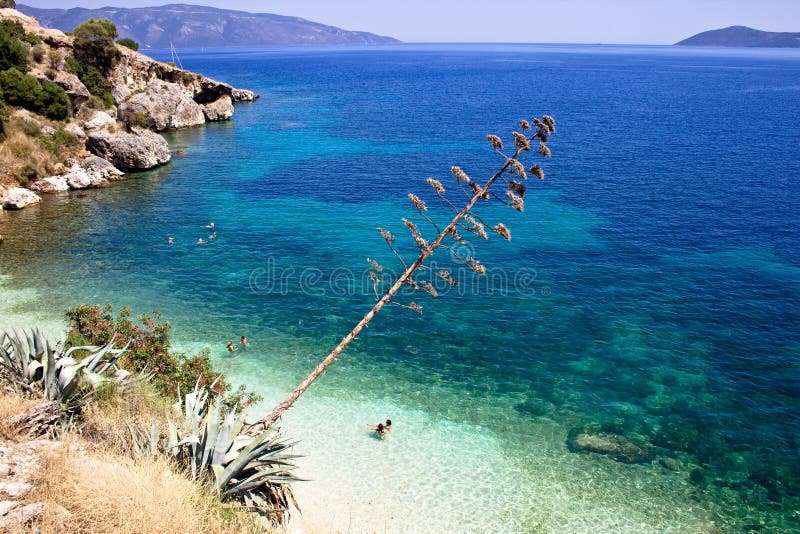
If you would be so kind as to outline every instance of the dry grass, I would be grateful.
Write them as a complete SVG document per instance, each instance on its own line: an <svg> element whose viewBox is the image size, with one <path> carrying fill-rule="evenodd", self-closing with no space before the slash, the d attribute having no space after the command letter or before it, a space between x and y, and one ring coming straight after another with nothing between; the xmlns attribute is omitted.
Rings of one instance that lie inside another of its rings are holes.
<svg viewBox="0 0 800 534"><path fill-rule="evenodd" d="M152 534L200 532L205 533L235 533L260 532L250 519L239 513L226 509L201 486L172 471L168 462L162 458L137 458L111 453L87 453L90 447L83 442L74 441L43 458L34 491L28 500L45 503L40 526L42 533L123 533Z"/></svg>
<svg viewBox="0 0 800 534"><path fill-rule="evenodd" d="M0 161L4 162L0 170L0 184L18 183L24 186L38 179L55 174L62 170L65 160L70 157L75 157L83 153L83 144L75 141L60 142L71 138L61 135L58 140L54 137L46 139L41 136L40 129L35 127L29 122L14 117L4 122L5 138L0 144ZM39 123L43 126L49 126L57 130L65 124L47 120L43 117L34 115Z"/></svg>
<svg viewBox="0 0 800 534"><path fill-rule="evenodd" d="M2 393L0 396L0 438L8 440L16 440L18 437L16 431L10 423L11 418L26 411L38 402L36 400L26 399L13 394Z"/></svg>
<svg viewBox="0 0 800 534"><path fill-rule="evenodd" d="M121 453L131 453L131 438L128 423L149 434L153 418L155 418L160 435L165 436L167 431L166 415L169 409L168 402L156 394L149 383L140 383L122 396L111 390L97 392L96 401L88 404L82 415L83 423L81 433L85 438L101 446L105 449Z"/></svg>

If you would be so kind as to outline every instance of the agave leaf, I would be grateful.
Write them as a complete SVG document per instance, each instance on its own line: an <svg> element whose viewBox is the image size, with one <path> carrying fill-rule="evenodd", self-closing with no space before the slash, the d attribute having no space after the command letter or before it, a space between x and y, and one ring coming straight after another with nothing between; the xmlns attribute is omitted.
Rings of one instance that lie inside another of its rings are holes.
<svg viewBox="0 0 800 534"><path fill-rule="evenodd" d="M180 442L179 433L177 428L170 418L167 418L168 424L168 434L167 449L170 450L176 448Z"/></svg>
<svg viewBox="0 0 800 534"><path fill-rule="evenodd" d="M253 436L243 435L237 435L234 439L232 445L222 461L222 465L227 465L238 457L242 450L249 446L255 438Z"/></svg>
<svg viewBox="0 0 800 534"><path fill-rule="evenodd" d="M84 369L84 376L89 383L93 389L97 389L101 384L108 381L107 378L97 373L89 372Z"/></svg>
<svg viewBox="0 0 800 534"><path fill-rule="evenodd" d="M205 426L203 434L202 447L202 456L199 462L199 466L204 468L211 463L211 459L214 455L217 444L217 440L220 434L220 425L224 425L225 421L220 421L220 413L221 409L219 399L212 406L205 419Z"/></svg>
<svg viewBox="0 0 800 534"><path fill-rule="evenodd" d="M222 482L222 476L224 472L224 468L220 465L216 464L212 464L210 467L214 477L214 486L217 491L221 492L224 486Z"/></svg>
<svg viewBox="0 0 800 534"><path fill-rule="evenodd" d="M226 456L235 444L239 431L243 425L243 420L238 416L234 408L226 415L217 438L214 449L214 454L210 461L213 464L224 465Z"/></svg>
<svg viewBox="0 0 800 534"><path fill-rule="evenodd" d="M241 472L254 457L260 455L260 447L266 443L270 436L269 432L265 431L259 435L246 447L242 451L236 458L227 465L222 476L223 483L227 484L229 480Z"/></svg>
<svg viewBox="0 0 800 534"><path fill-rule="evenodd" d="M139 443L139 438L137 430L133 426L130 422L126 420L125 423L129 431L131 438L131 443L135 448L137 453L141 453L142 451L141 447Z"/></svg>
<svg viewBox="0 0 800 534"><path fill-rule="evenodd" d="M150 446L151 451L155 452L157 450L159 438L157 423L154 416L151 420Z"/></svg>

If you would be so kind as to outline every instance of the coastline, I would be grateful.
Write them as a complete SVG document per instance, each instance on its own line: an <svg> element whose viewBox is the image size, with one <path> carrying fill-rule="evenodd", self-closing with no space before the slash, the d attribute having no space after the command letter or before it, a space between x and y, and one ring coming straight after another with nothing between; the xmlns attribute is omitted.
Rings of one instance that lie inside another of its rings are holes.
<svg viewBox="0 0 800 534"><path fill-rule="evenodd" d="M295 484L296 497L303 513L294 512L288 527L289 532L443 532L456 528L466 531L481 531L491 525L494 532L521 532L538 524L549 532L573 532L593 528L600 532L638 533L681 524L684 531L704 531L711 527L710 513L698 509L687 513L680 507L690 485L649 467L625 465L602 459L586 463L586 457L565 451L562 424L545 420L536 423L536 440L528 444L536 454L536 465L524 465L506 453L504 444L487 428L435 417L417 410L404 409L387 398L368 402L354 391L343 396L329 384L309 394L285 415L280 425L287 437L300 441L295 452L300 454L298 476L308 481ZM0 294L7 303L13 295L22 300L2 310L0 324L8 324L7 310L12 312L18 325L30 317L56 328L60 324L52 314L16 315L16 308L36 306L42 297L36 290L23 289L11 292L2 284ZM263 365L257 361L231 360L219 355L214 358L233 377L264 376ZM280 400L287 390L266 382L245 382L265 398L261 406L250 408L251 417ZM356 422L370 423L379 414L391 414L396 426L392 435L381 441ZM176 350L194 350L205 343L181 344L179 335ZM653 501L649 488L657 487L661 493L658 502ZM459 487L458 508L453 508L454 489ZM278 375L278 382L292 379ZM273 377L278 370L267 371Z"/></svg>

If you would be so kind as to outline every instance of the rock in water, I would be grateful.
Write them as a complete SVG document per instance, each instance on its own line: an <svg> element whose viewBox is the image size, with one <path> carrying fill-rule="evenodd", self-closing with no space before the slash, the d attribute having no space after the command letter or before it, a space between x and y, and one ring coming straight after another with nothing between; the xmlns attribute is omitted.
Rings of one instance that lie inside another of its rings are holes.
<svg viewBox="0 0 800 534"><path fill-rule="evenodd" d="M65 176L51 176L40 179L31 185L31 190L42 193L51 193L65 191L69 190L69 185Z"/></svg>
<svg viewBox="0 0 800 534"><path fill-rule="evenodd" d="M158 134L148 130L135 128L130 132L122 132L112 133L105 131L94 132L89 135L87 141L87 148L94 154L109 161L121 170L126 171L146 170L166 163L171 159L169 147L165 139Z"/></svg>
<svg viewBox="0 0 800 534"><path fill-rule="evenodd" d="M118 118L131 126L145 126L156 131L182 128L201 125L205 123L205 116L201 107L192 97L185 88L178 84L156 80L148 85L144 92L135 94L120 104L118 111Z"/></svg>
<svg viewBox="0 0 800 534"><path fill-rule="evenodd" d="M84 189L89 187L92 185L92 181L87 172L77 164L74 164L64 176L68 184L71 189Z"/></svg>
<svg viewBox="0 0 800 534"><path fill-rule="evenodd" d="M14 210L21 209L30 205L36 204L40 202L41 198L29 189L19 187L15 187L10 189L3 200L2 204L4 209L10 209Z"/></svg>
<svg viewBox="0 0 800 534"><path fill-rule="evenodd" d="M81 164L81 166L87 173L92 181L92 186L104 185L106 182L120 180L125 174L115 167L112 163L107 160L97 156L92 155L85 158Z"/></svg>
<svg viewBox="0 0 800 534"><path fill-rule="evenodd" d="M223 95L215 101L202 105L202 109L207 121L220 121L229 119L233 115L234 111L233 103L231 97L228 95Z"/></svg>
<svg viewBox="0 0 800 534"><path fill-rule="evenodd" d="M244 89L233 89L231 94L234 101L237 102L251 102L257 100L259 97L259 95L252 91Z"/></svg>
<svg viewBox="0 0 800 534"><path fill-rule="evenodd" d="M570 452L583 453L593 452L605 455L617 461L625 463L650 463L654 458L654 453L649 445L640 445L621 435L593 430L587 428L577 427L570 430L567 439L567 445Z"/></svg>

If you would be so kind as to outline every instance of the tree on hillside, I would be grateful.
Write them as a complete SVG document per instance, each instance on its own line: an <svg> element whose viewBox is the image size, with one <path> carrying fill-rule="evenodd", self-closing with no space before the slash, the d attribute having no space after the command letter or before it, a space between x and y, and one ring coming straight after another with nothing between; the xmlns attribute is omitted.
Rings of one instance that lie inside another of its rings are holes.
<svg viewBox="0 0 800 534"><path fill-rule="evenodd" d="M112 21L105 19L90 19L73 29L74 43L74 53L77 60L81 65L94 67L107 75L115 65L121 55L114 42L118 35L117 29Z"/></svg>
<svg viewBox="0 0 800 534"><path fill-rule="evenodd" d="M47 81L41 81L30 75L21 72L15 68L11 68L0 73L0 100L14 106L19 106L48 117L55 120L64 120L69 117L70 107L70 101L63 88L54 83Z"/></svg>
<svg viewBox="0 0 800 534"><path fill-rule="evenodd" d="M0 71L4 71L11 68L15 68L22 72L27 72L27 54L21 42L8 33L3 27L0 27Z"/></svg>
<svg viewBox="0 0 800 534"><path fill-rule="evenodd" d="M132 50L137 51L138 51L139 47L138 43L132 39L128 38L122 38L117 41L117 43Z"/></svg>
<svg viewBox="0 0 800 534"><path fill-rule="evenodd" d="M16 5L14 0L0 0L0 8L8 8L15 9Z"/></svg>

